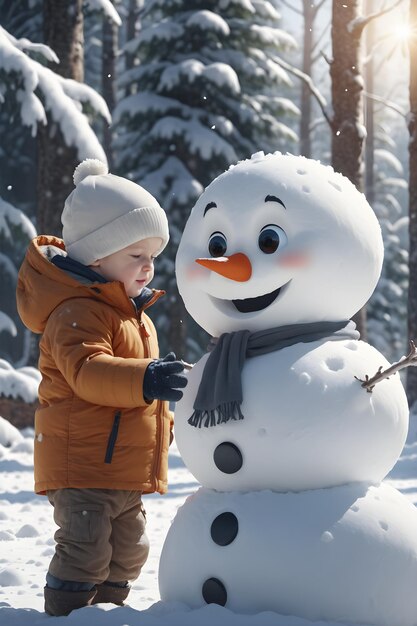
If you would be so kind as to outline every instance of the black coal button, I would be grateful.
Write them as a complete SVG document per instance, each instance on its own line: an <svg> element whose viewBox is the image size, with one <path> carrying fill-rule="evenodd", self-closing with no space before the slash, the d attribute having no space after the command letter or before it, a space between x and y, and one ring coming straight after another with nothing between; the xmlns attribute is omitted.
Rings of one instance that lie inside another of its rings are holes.
<svg viewBox="0 0 417 626"><path fill-rule="evenodd" d="M238 519L232 512L224 512L216 517L212 523L211 528L211 537L216 544L220 546L226 546L232 543L238 534Z"/></svg>
<svg viewBox="0 0 417 626"><path fill-rule="evenodd" d="M224 473L228 474L232 474L237 472L241 469L243 462L242 454L237 446L230 442L223 442L216 447L213 454L214 462L217 468Z"/></svg>
<svg viewBox="0 0 417 626"><path fill-rule="evenodd" d="M207 604L213 603L217 604L221 606L225 606L227 599L227 593L224 585L221 581L216 578L208 578L204 583L202 589L202 594L204 599Z"/></svg>

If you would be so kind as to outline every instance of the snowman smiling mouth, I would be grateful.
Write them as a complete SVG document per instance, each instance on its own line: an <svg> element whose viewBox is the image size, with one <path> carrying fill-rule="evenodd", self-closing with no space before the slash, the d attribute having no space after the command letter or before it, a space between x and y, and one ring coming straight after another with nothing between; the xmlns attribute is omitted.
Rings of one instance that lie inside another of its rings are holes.
<svg viewBox="0 0 417 626"><path fill-rule="evenodd" d="M272 304L291 281L273 291L269 293L257 297L251 298L241 299L237 299L231 300L233 304L238 311L242 313L248 313L260 311L266 308Z"/></svg>
<svg viewBox="0 0 417 626"><path fill-rule="evenodd" d="M210 295L210 299L216 306L225 311L224 307L227 306L234 308L241 313L255 313L267 308L269 306L286 290L291 281L291 280L285 284L271 292L263 295L251 298L227 300L215 297Z"/></svg>

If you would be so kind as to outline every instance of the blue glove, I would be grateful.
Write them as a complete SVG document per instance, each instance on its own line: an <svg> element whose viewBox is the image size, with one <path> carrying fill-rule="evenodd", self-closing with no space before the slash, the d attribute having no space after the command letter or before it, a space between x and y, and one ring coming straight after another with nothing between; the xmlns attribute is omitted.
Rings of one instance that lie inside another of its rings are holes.
<svg viewBox="0 0 417 626"><path fill-rule="evenodd" d="M155 399L173 401L177 401L181 399L183 395L181 388L185 388L188 382L186 376L182 374L184 368L181 362L176 359L176 356L172 351L162 359L158 359L151 362L146 369L143 382L143 394L145 399L149 401Z"/></svg>

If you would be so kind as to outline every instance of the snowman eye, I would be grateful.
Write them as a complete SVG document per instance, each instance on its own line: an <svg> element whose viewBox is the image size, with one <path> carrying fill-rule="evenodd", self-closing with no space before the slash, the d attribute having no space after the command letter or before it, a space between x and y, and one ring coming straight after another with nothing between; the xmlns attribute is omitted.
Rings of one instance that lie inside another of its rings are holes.
<svg viewBox="0 0 417 626"><path fill-rule="evenodd" d="M258 239L258 243L260 250L266 254L271 254L275 252L278 248L284 246L287 242L287 237L285 231L277 225L270 224L264 227L261 231Z"/></svg>
<svg viewBox="0 0 417 626"><path fill-rule="evenodd" d="M210 236L208 244L208 248L209 252L212 257L219 257L224 256L227 249L227 241L225 236L220 232L215 232Z"/></svg>

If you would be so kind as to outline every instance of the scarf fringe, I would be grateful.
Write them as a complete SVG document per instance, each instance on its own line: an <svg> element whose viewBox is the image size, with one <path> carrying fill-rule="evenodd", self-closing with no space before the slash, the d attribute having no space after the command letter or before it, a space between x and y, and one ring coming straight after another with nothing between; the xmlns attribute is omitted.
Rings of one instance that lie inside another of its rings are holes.
<svg viewBox="0 0 417 626"><path fill-rule="evenodd" d="M222 423L226 423L231 420L240 420L244 419L244 415L241 413L240 402L235 401L219 405L215 410L200 410L196 409L188 420L189 425L200 428L204 425L204 427L212 427Z"/></svg>

